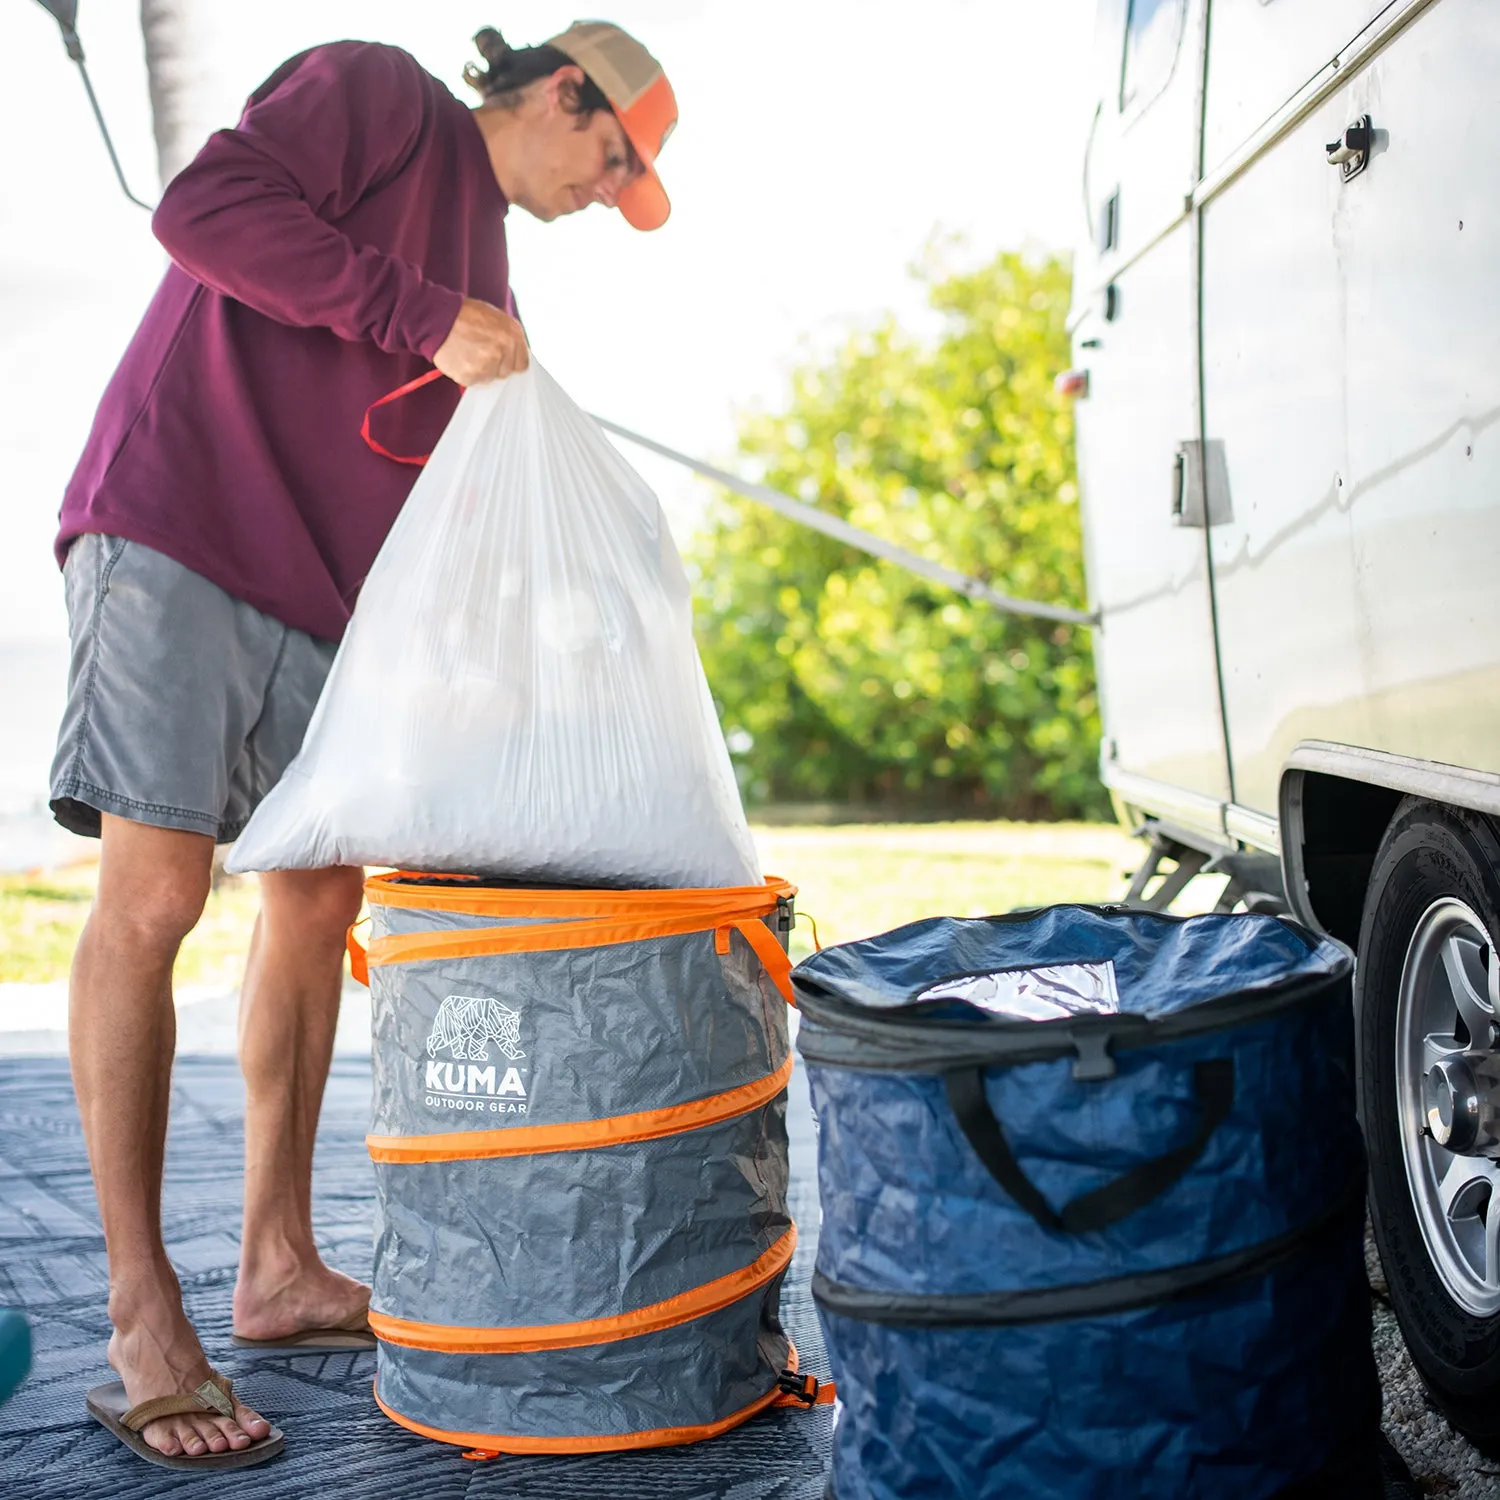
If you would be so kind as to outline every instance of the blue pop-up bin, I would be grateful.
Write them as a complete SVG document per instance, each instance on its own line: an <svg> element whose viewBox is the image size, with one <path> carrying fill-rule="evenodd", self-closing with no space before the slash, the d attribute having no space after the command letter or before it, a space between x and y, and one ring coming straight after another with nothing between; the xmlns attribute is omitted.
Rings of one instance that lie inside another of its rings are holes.
<svg viewBox="0 0 1500 1500"><path fill-rule="evenodd" d="M1213 915L1184 919L1118 908L1065 906L1007 917L928 920L814 955L793 972L816 1118L823 1219L814 1288L841 1400L830 1494L840 1500L1045 1496L1052 1500L1257 1500L1378 1496L1379 1402L1363 1256L1364 1159L1354 1105L1350 955L1338 945L1270 915Z"/></svg>

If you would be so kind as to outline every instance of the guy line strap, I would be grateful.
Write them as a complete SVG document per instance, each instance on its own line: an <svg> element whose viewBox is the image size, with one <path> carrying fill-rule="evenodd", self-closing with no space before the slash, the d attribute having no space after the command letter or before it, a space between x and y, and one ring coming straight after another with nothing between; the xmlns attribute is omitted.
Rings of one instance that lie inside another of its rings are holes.
<svg viewBox="0 0 1500 1500"><path fill-rule="evenodd" d="M1018 599L995 590L987 583L932 561L770 487L747 481L595 415L593 419L605 430L671 460L745 498L764 505L798 523L1006 613L1092 627L1100 623L1100 614L1060 605ZM375 453L396 463L424 466L431 454L398 455L373 438L370 419L375 410L441 377L436 368L374 401L365 411L360 436Z"/></svg>
<svg viewBox="0 0 1500 1500"><path fill-rule="evenodd" d="M930 560L765 485L753 483L674 450L601 417L593 418L607 431L681 465L743 497L766 506L789 519L1007 613L1093 627L1100 622L1100 614L1066 606L1013 598L979 580Z"/></svg>

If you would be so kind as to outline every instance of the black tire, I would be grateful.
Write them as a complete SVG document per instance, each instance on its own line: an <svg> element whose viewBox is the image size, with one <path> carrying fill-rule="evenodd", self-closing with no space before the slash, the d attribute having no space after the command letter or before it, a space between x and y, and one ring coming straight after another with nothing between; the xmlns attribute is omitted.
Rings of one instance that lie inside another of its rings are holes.
<svg viewBox="0 0 1500 1500"><path fill-rule="evenodd" d="M1362 919L1356 987L1360 1113L1369 1152L1372 1221L1394 1308L1407 1347L1436 1407L1485 1454L1500 1457L1500 1316L1478 1317L1454 1300L1430 1257L1409 1188L1398 1119L1396 1033L1400 981L1411 940L1424 913L1442 897L1456 897L1469 906L1493 938L1500 937L1500 839L1494 822L1475 813L1409 797L1398 807L1375 856ZM1493 1201L1488 1212L1500 1212L1500 1201Z"/></svg>

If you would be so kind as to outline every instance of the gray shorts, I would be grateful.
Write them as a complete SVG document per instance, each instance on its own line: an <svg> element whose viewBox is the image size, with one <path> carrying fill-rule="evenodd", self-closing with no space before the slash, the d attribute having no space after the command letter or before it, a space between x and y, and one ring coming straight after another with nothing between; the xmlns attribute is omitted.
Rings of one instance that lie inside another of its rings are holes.
<svg viewBox="0 0 1500 1500"><path fill-rule="evenodd" d="M64 570L71 643L69 693L51 776L51 808L59 824L79 834L99 836L101 811L154 826L204 833L223 843L237 838L252 813L295 756L338 647L277 622L179 563L141 543L88 533L71 544Z"/></svg>

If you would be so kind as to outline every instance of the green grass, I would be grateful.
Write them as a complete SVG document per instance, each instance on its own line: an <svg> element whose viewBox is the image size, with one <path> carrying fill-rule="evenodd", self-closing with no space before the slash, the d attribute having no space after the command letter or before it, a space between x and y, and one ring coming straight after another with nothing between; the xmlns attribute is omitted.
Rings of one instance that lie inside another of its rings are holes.
<svg viewBox="0 0 1500 1500"><path fill-rule="evenodd" d="M765 868L798 884L798 909L816 920L822 944L852 940L931 915L976 916L1062 901L1105 901L1120 897L1144 847L1113 825L970 823L755 827ZM66 978L74 944L88 914L96 876L93 865L42 874L0 876L0 982L42 983ZM224 878L213 894L201 923L184 946L175 975L181 984L238 984L258 901L255 880ZM1222 883L1205 879L1191 885L1175 909L1187 911L1207 909ZM793 954L801 956L812 950L812 926L803 920L794 934Z"/></svg>
<svg viewBox="0 0 1500 1500"><path fill-rule="evenodd" d="M66 974L74 944L88 912L94 881L94 869L90 866L38 875L0 877L0 982L41 982Z"/></svg>
<svg viewBox="0 0 1500 1500"><path fill-rule="evenodd" d="M87 918L97 878L97 865L87 864L44 873L0 876L0 983L46 983L67 977L74 947ZM175 972L178 983L237 986L258 904L256 881L225 876L210 897L203 917L184 945Z"/></svg>
<svg viewBox="0 0 1500 1500"><path fill-rule="evenodd" d="M929 915L977 916L1063 901L1116 900L1126 888L1125 872L1139 862L1141 846L1112 825L1060 824L951 823L757 828L755 832L766 870L787 877L799 887L798 910L816 921L820 941L825 945L871 935ZM794 956L812 951L812 925L800 920L793 941Z"/></svg>

